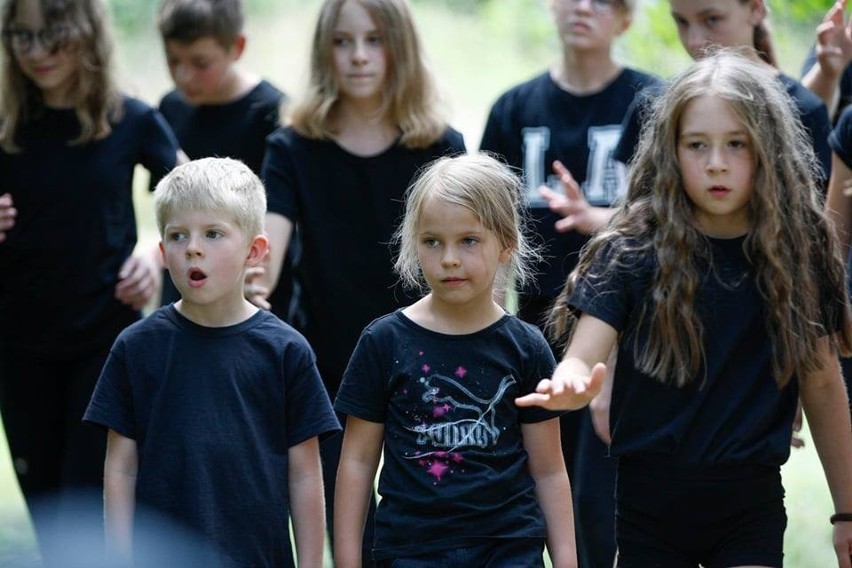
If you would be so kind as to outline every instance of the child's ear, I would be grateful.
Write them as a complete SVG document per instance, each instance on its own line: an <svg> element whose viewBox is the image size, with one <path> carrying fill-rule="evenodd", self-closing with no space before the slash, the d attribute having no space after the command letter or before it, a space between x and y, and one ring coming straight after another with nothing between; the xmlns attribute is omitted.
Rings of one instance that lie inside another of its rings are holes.
<svg viewBox="0 0 852 568"><path fill-rule="evenodd" d="M269 251L269 240L267 236L263 235L258 235L252 238L245 265L251 267L260 265L266 257Z"/></svg>
<svg viewBox="0 0 852 568"><path fill-rule="evenodd" d="M498 261L502 264L507 264L511 259L512 255L514 251L514 246L507 246L501 250Z"/></svg>
<svg viewBox="0 0 852 568"><path fill-rule="evenodd" d="M159 243L159 249L161 256L162 266L167 267L168 266L167 261L164 245L162 240L160 240Z"/></svg>
<svg viewBox="0 0 852 568"><path fill-rule="evenodd" d="M231 52L232 60L235 62L240 59L244 52L246 45L247 40L245 35L239 34L235 39L233 44L231 48Z"/></svg>

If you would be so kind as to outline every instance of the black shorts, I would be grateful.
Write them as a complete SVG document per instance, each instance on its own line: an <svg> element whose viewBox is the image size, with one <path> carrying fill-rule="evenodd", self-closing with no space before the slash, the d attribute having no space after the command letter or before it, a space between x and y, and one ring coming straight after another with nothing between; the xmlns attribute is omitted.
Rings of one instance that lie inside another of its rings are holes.
<svg viewBox="0 0 852 568"><path fill-rule="evenodd" d="M787 522L780 468L776 466L733 465L690 468L632 458L622 458L619 463L616 494L616 536L619 568L695 568L700 564L705 568L726 568L734 566L756 565L780 568L783 564L783 537Z"/></svg>

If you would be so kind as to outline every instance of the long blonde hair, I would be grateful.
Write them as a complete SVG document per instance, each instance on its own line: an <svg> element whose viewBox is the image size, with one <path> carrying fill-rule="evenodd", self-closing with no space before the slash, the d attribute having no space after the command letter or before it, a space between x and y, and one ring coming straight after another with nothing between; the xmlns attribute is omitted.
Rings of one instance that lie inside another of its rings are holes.
<svg viewBox="0 0 852 568"><path fill-rule="evenodd" d="M640 314L640 322L650 333L633 347L638 369L652 377L681 386L695 379L704 359L703 329L695 304L702 278L699 262L710 257L708 239L696 228L693 205L686 194L677 158L679 123L687 105L698 96L715 96L724 99L742 122L754 151L756 166L753 194L748 206L752 227L742 245L754 271L756 285L766 305L768 335L772 341L773 371L778 385L785 385L794 374L803 375L821 368L817 345L820 338L831 333L835 348L845 355L852 347L849 307L845 292L845 272L839 246L823 212L815 157L804 128L793 110L794 105L771 69L752 60L740 50L727 49L703 59L675 78L656 102L645 124L630 173L627 197L608 227L589 243L550 315L553 334L570 333L575 321L566 303L580 280L605 277L615 264L627 265L642 257L655 259L655 270L649 291L650 300ZM592 266L609 251L610 263L598 270ZM826 298L823 290L843 299ZM840 329L825 328L839 321Z"/></svg>
<svg viewBox="0 0 852 568"><path fill-rule="evenodd" d="M68 36L61 49L73 50L78 60L72 95L75 105L75 111L80 124L80 135L70 143L77 146L106 136L111 132L110 122L120 120L122 109L121 98L114 84L112 65L112 44L105 7L100 0L4 0L2 8L2 31L10 30L16 20L18 3L22 1L40 2L46 26L60 25L68 29ZM43 96L39 88L23 74L17 62L10 42L4 33L3 83L0 110L2 121L0 128L0 145L7 153L21 150L15 145L15 137L19 129L40 114L44 108Z"/></svg>
<svg viewBox="0 0 852 568"><path fill-rule="evenodd" d="M288 120L294 129L304 136L315 139L331 138L334 134L329 125L329 118L339 100L332 56L334 30L342 5L347 1L357 1L368 11L382 35L388 59L388 70L383 91L383 102L380 113L398 126L402 133L400 144L410 148L424 148L435 142L447 128L447 123L441 115L439 100L432 76L424 60L422 47L407 0L326 0L321 9L313 37L308 90L304 99L291 110Z"/></svg>

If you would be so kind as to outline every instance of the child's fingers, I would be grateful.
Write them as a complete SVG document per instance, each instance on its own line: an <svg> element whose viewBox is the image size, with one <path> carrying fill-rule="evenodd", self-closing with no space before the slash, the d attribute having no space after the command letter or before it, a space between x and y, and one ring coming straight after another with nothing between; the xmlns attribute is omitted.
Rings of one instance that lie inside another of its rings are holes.
<svg viewBox="0 0 852 568"><path fill-rule="evenodd" d="M551 401L551 397L549 394L531 393L515 399L515 404L520 407L540 406L545 407Z"/></svg>
<svg viewBox="0 0 852 568"><path fill-rule="evenodd" d="M559 177L565 190L566 197L570 200L580 200L584 199L579 186L568 169L558 160L553 161L553 168Z"/></svg>

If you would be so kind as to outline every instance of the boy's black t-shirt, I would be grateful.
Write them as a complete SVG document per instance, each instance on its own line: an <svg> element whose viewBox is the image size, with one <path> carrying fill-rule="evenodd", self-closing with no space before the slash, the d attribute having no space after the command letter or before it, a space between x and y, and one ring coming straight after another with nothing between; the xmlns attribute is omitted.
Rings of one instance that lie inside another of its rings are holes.
<svg viewBox="0 0 852 568"><path fill-rule="evenodd" d="M46 109L23 125L15 141L23 151L11 154L0 150L0 193L11 193L18 213L16 223L0 246L0 313L6 325L0 326L1 340L17 348L55 356L110 345L118 332L140 316L114 297L120 267L131 254L137 241L132 186L135 165L142 164L157 180L175 165L178 145L171 130L158 112L136 99L123 98L123 117L113 124L108 137L82 145L69 145L81 132L74 109Z"/></svg>
<svg viewBox="0 0 852 568"><path fill-rule="evenodd" d="M364 157L351 154L332 141L309 139L288 128L282 128L269 137L263 173L268 196L268 210L284 216L296 224L302 244L302 257L296 270L307 320L300 329L316 352L319 368L331 396L335 393L361 331L375 318L411 303L417 297L402 288L393 269L393 252L389 243L402 215L404 194L417 172L436 158L465 152L462 134L449 128L441 138L426 148L412 149L396 144L376 156ZM274 312L286 318L286 306L275 293L271 299Z"/></svg>
<svg viewBox="0 0 852 568"><path fill-rule="evenodd" d="M841 75L838 83L839 97L835 119L839 118L840 114L852 101L852 65L847 65L844 69ZM816 55L813 45L807 55L802 67L801 74L803 78L816 62Z"/></svg>
<svg viewBox="0 0 852 568"><path fill-rule="evenodd" d="M482 150L496 153L509 165L519 169L523 175L526 189L526 204L532 220L531 228L542 247L544 261L535 267L537 278L522 292L552 298L563 288L567 276L576 264L579 251L589 238L576 231L558 233L553 226L562 216L551 211L536 189L544 183L561 192L561 187L552 168L553 161L558 159L568 168L591 205L609 207L620 197L619 193L626 185L624 165L612 159L613 151L621 135L621 123L632 100L645 88L658 82L654 77L632 69L624 69L613 81L596 94L575 95L560 88L546 72L507 91L494 104L490 112L480 146Z"/></svg>
<svg viewBox="0 0 852 568"><path fill-rule="evenodd" d="M828 145L828 138L831 131L831 125L825 105L819 98L794 79L783 74L779 74L778 78L784 86L786 92L794 101L798 114L810 137L815 154L823 176L822 181L823 187L827 183L831 170L831 151ZM624 120L624 133L614 153L614 158L624 164L629 164L633 158L640 138L643 121L643 112L647 112L647 105L652 104L653 98L653 93L649 97L638 99L629 111Z"/></svg>
<svg viewBox="0 0 852 568"><path fill-rule="evenodd" d="M182 149L190 159L209 157L228 157L240 160L259 176L265 149L265 139L279 126L279 109L286 96L266 80L262 80L247 94L235 101L226 104L194 106L188 103L176 89L164 96L160 103L160 111L173 130ZM180 299L179 292L166 271L162 286L161 301L164 305ZM282 287L288 288L289 279L285 278Z"/></svg>
<svg viewBox="0 0 852 568"><path fill-rule="evenodd" d="M651 311L651 288L656 270L656 261L652 253L640 256L598 276L582 278L568 301L572 308L606 322L620 333L610 416L612 438L611 453L615 456L639 456L665 459L682 465L727 464L781 465L789 458L791 429L798 398L798 381L795 377L783 388L779 389L773 375L771 344L767 331L766 302L759 292L752 267L743 249L744 237L730 239L708 238L712 267L706 260L702 264L702 280L695 299L695 307L704 327L705 364L691 383L681 388L661 382L635 369L635 347L641 351L648 336L647 324L639 325L638 316L644 310ZM824 325L827 330L836 330L844 300L823 289ZM620 246L615 242L600 253L593 266L596 274Z"/></svg>
<svg viewBox="0 0 852 568"><path fill-rule="evenodd" d="M115 431L137 442L139 465L135 499L142 511L154 511L190 530L220 552L224 566L269 567L294 566L288 527L290 500L288 480L288 449L315 436L323 437L340 429L318 374L313 353L304 338L274 315L262 310L240 324L214 329L194 324L168 305L122 332L112 349L83 420Z"/></svg>
<svg viewBox="0 0 852 568"><path fill-rule="evenodd" d="M540 379L551 377L556 362L539 329L508 314L480 332L463 335L448 335L424 329L398 311L375 320L364 330L349 365L335 403L335 410L367 421L384 424L384 461L379 480L380 501L375 516L375 559L422 555L452 547L463 546L483 538L544 538L546 534L544 518L537 500L520 426L555 418L560 415L537 407L521 408L514 404L514 398L533 392Z"/></svg>

